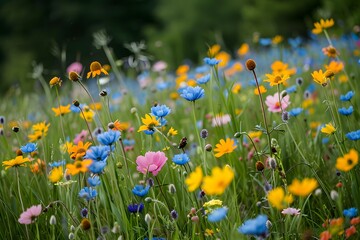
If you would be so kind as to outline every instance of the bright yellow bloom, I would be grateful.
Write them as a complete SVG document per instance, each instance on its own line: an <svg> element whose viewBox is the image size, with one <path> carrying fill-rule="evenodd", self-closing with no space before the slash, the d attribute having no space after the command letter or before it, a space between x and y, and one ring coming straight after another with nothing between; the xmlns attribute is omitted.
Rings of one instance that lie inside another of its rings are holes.
<svg viewBox="0 0 360 240"><path fill-rule="evenodd" d="M322 49L323 54L326 56L335 58L335 57L339 55L339 54L335 47L334 47L330 45L330 46L323 48Z"/></svg>
<svg viewBox="0 0 360 240"><path fill-rule="evenodd" d="M195 191L201 185L203 177L203 173L201 167L199 166L197 167L196 167L195 171L191 172L187 178L186 177L185 182L188 187L188 191L191 192Z"/></svg>
<svg viewBox="0 0 360 240"><path fill-rule="evenodd" d="M346 74L343 74L338 77L340 78L338 78L340 83L344 83L348 81L348 78Z"/></svg>
<svg viewBox="0 0 360 240"><path fill-rule="evenodd" d="M335 74L336 74L343 70L344 66L345 65L341 62L335 61L331 61L329 65L325 65L326 70L331 71Z"/></svg>
<svg viewBox="0 0 360 240"><path fill-rule="evenodd" d="M66 142L60 146L60 151L63 153L69 152L67 151L73 147L73 143L72 142L68 142L68 141Z"/></svg>
<svg viewBox="0 0 360 240"><path fill-rule="evenodd" d="M102 104L99 102L95 102L97 103L93 103L89 104L89 108L92 110L101 110L102 108Z"/></svg>
<svg viewBox="0 0 360 240"><path fill-rule="evenodd" d="M40 174L44 172L45 172L46 168L46 165L44 161L40 159L35 160L37 161L33 161L33 163L29 166L31 171L32 172L36 174Z"/></svg>
<svg viewBox="0 0 360 240"><path fill-rule="evenodd" d="M39 131L34 132L33 134L29 134L28 137L30 142L34 142L41 139L43 137L43 133Z"/></svg>
<svg viewBox="0 0 360 240"><path fill-rule="evenodd" d="M88 159L81 161L76 161L72 164L68 164L66 165L67 171L68 174L75 175L81 172L85 173L86 172L88 171L88 166L90 166L92 162L92 160Z"/></svg>
<svg viewBox="0 0 360 240"><path fill-rule="evenodd" d="M248 133L249 137L253 139L255 138L259 138L262 134L262 131L252 131Z"/></svg>
<svg viewBox="0 0 360 240"><path fill-rule="evenodd" d="M215 155L215 157L220 157L225 154L233 152L234 148L235 150L237 146L235 144L234 140L229 138L225 139L227 140L221 139L220 141L217 145L216 143L216 149L215 147L214 152L218 152Z"/></svg>
<svg viewBox="0 0 360 240"><path fill-rule="evenodd" d="M285 192L283 188L282 187L278 187L274 189L273 189L268 192L268 197L267 195L268 201L271 205L279 210L283 210L283 209L288 207L293 201L293 198L291 194L289 194L285 195Z"/></svg>
<svg viewBox="0 0 360 240"><path fill-rule="evenodd" d="M176 72L176 76L177 74L178 76L186 74L189 70L189 66L187 65L181 65L177 68Z"/></svg>
<svg viewBox="0 0 360 240"><path fill-rule="evenodd" d="M235 83L232 88L232 92L235 94L238 94L240 92L241 88L241 84L239 83Z"/></svg>
<svg viewBox="0 0 360 240"><path fill-rule="evenodd" d="M61 86L62 82L62 80L58 77L53 77L50 81L49 83L50 87L56 86L57 85Z"/></svg>
<svg viewBox="0 0 360 240"><path fill-rule="evenodd" d="M349 171L358 164L358 153L355 149L351 149L349 152L342 157L337 158L336 165L336 167L338 170L346 172Z"/></svg>
<svg viewBox="0 0 360 240"><path fill-rule="evenodd" d="M167 135L168 136L174 136L178 134L178 131L176 130L172 127L171 127L168 132Z"/></svg>
<svg viewBox="0 0 360 240"><path fill-rule="evenodd" d="M115 125L114 130L123 131L127 130L130 126L130 123L128 122L120 122L119 120L115 120L114 125L114 127Z"/></svg>
<svg viewBox="0 0 360 240"><path fill-rule="evenodd" d="M277 35L273 38L272 39L272 44L276 45L282 42L283 41L283 37L281 35Z"/></svg>
<svg viewBox="0 0 360 240"><path fill-rule="evenodd" d="M273 76L274 75L279 74L292 76L293 75L296 73L296 68L293 68L289 69L287 64L281 61L277 60L278 61L273 62L271 66Z"/></svg>
<svg viewBox="0 0 360 240"><path fill-rule="evenodd" d="M71 105L69 104L65 106L60 105L60 107L58 108L52 108L52 110L55 114L55 116L60 116L60 115L62 116L66 114L71 112L70 107Z"/></svg>
<svg viewBox="0 0 360 240"><path fill-rule="evenodd" d="M160 125L160 123L157 119L156 121L156 117L146 113L145 118L141 118L144 125L140 126L140 129L139 127L138 132L144 131L147 130L154 131L154 128Z"/></svg>
<svg viewBox="0 0 360 240"><path fill-rule="evenodd" d="M188 77L186 74L183 74L176 78L175 83L176 81L176 88L179 88L183 83L187 81Z"/></svg>
<svg viewBox="0 0 360 240"><path fill-rule="evenodd" d="M207 195L219 195L223 194L225 190L234 178L234 173L230 166L226 165L222 170L220 167L214 167L212 170L212 175L210 176L205 176L203 180L202 188L206 194Z"/></svg>
<svg viewBox="0 0 360 240"><path fill-rule="evenodd" d="M209 48L208 52L208 56L211 57L215 56L219 51L220 51L221 47L219 44L215 44Z"/></svg>
<svg viewBox="0 0 360 240"><path fill-rule="evenodd" d="M69 153L71 158L74 159L78 159L83 157L84 155L85 157L86 152L91 145L93 143L87 142L85 144L81 141L79 141L77 145L73 145L72 147L68 149L68 153Z"/></svg>
<svg viewBox="0 0 360 240"><path fill-rule="evenodd" d="M91 75L93 77L101 75L101 73L105 73L103 74L108 75L108 72L103 68L99 62L95 61L91 63L90 68L90 72L87 73L87 78L90 78Z"/></svg>
<svg viewBox="0 0 360 240"><path fill-rule="evenodd" d="M288 188L289 192L296 196L305 197L307 196L313 191L317 188L318 184L317 180L312 178L306 178L301 181L301 183L298 179L294 179L291 185L288 186Z"/></svg>
<svg viewBox="0 0 360 240"><path fill-rule="evenodd" d="M221 200L215 199L213 199L209 201L204 203L203 206L203 207L207 208L208 207L218 206L222 206L222 202L223 203Z"/></svg>
<svg viewBox="0 0 360 240"><path fill-rule="evenodd" d="M326 126L321 128L321 132L329 135L334 133L336 131L335 127L331 124L333 123L329 123L324 125Z"/></svg>
<svg viewBox="0 0 360 240"><path fill-rule="evenodd" d="M13 159L5 161L2 162L2 166L5 166L5 170L7 170L9 168L14 167L25 166L26 161L27 162L29 162L31 161L27 158L23 158L23 156L18 156L14 159Z"/></svg>
<svg viewBox="0 0 360 240"><path fill-rule="evenodd" d="M312 73L311 74L313 78L313 79L316 83L321 84L324 88L327 84L327 79L325 75L321 69L319 71L315 71Z"/></svg>
<svg viewBox="0 0 360 240"><path fill-rule="evenodd" d="M257 95L259 95L261 93L262 94L267 92L267 90L263 85L259 85L259 88L256 87L254 90L254 94ZM259 90L260 88L260 92L259 94Z"/></svg>
<svg viewBox="0 0 360 240"><path fill-rule="evenodd" d="M86 120L88 122L92 122L95 115L95 112L92 110L87 106L84 107L84 108L79 114L81 118Z"/></svg>
<svg viewBox="0 0 360 240"><path fill-rule="evenodd" d="M214 235L214 231L211 229L207 229L209 228L205 229L204 235L207 237L209 236L213 236Z"/></svg>
<svg viewBox="0 0 360 240"><path fill-rule="evenodd" d="M226 67L231 59L231 58L230 54L227 53L223 51L222 51L218 53L215 58L220 61L218 65L219 69L220 68Z"/></svg>
<svg viewBox="0 0 360 240"><path fill-rule="evenodd" d="M63 167L61 166L57 167L54 167L50 172L48 178L51 181L49 182L55 183L59 182L63 177Z"/></svg>
<svg viewBox="0 0 360 240"><path fill-rule="evenodd" d="M315 22L314 25L315 28L311 31L315 34L320 34L323 30L324 29L332 27L334 24L334 20L332 19L326 19L328 20L321 19L320 22Z"/></svg>
<svg viewBox="0 0 360 240"><path fill-rule="evenodd" d="M45 120L44 122L41 122L33 125L32 127L33 131L39 131L45 134L43 135L46 136L46 134L48 131L50 124L49 122L49 124L45 124Z"/></svg>
<svg viewBox="0 0 360 240"><path fill-rule="evenodd" d="M197 83L194 79L190 79L187 81L187 85L193 87L194 87L198 84Z"/></svg>
<svg viewBox="0 0 360 240"><path fill-rule="evenodd" d="M270 84L270 86L276 86L284 82L288 79L289 79L289 75L276 74L272 75L274 74L266 74L266 77L269 78L263 81L271 83Z"/></svg>
<svg viewBox="0 0 360 240"><path fill-rule="evenodd" d="M243 43L238 50L237 53L239 56L243 56L247 54L249 51L249 45L247 43Z"/></svg>

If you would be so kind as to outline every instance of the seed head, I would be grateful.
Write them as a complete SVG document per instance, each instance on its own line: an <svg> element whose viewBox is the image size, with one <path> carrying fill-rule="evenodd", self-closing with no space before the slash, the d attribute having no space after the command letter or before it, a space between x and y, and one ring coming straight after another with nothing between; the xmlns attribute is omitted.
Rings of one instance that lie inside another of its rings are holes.
<svg viewBox="0 0 360 240"><path fill-rule="evenodd" d="M248 59L246 62L246 66L248 70L253 71L256 67L256 62L252 59Z"/></svg>

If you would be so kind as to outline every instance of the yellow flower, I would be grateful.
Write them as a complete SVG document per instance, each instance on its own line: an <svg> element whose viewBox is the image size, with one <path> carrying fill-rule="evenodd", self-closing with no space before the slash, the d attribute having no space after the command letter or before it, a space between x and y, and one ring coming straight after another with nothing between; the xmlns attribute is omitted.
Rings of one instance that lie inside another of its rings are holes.
<svg viewBox="0 0 360 240"><path fill-rule="evenodd" d="M154 127L156 127L160 125L160 122L157 120L156 120L155 116L154 116L147 114L146 113L145 118L141 118L144 125L140 126L140 129L139 127L138 132L144 131L147 130L154 131Z"/></svg>
<svg viewBox="0 0 360 240"><path fill-rule="evenodd" d="M23 158L23 156L18 156L14 159L13 159L5 161L2 162L2 166L5 166L5 170L7 170L9 168L14 167L25 166L26 161L27 162L29 162L31 161L27 158Z"/></svg>
<svg viewBox="0 0 360 240"><path fill-rule="evenodd" d="M336 131L335 127L331 124L333 123L329 123L324 125L326 126L321 128L321 132L329 135L334 133Z"/></svg>
<svg viewBox="0 0 360 240"><path fill-rule="evenodd" d="M343 70L344 66L345 65L341 62L335 61L331 61L329 65L325 65L326 70L331 71L335 74L336 74Z"/></svg>
<svg viewBox="0 0 360 240"><path fill-rule="evenodd" d="M259 138L262 134L262 131L252 131L248 133L249 137L253 139L255 138Z"/></svg>
<svg viewBox="0 0 360 240"><path fill-rule="evenodd" d="M49 124L45 124L45 120L44 122L41 122L33 125L32 127L33 131L39 131L45 134L46 137L46 134L48 131L50 124L49 122Z"/></svg>
<svg viewBox="0 0 360 240"><path fill-rule="evenodd" d="M222 170L220 167L214 167L212 170L212 175L210 176L205 176L203 180L202 188L206 194L207 195L219 195L223 194L228 185L230 184L234 177L234 173L230 166L226 165Z"/></svg>
<svg viewBox="0 0 360 240"><path fill-rule="evenodd" d="M90 68L90 72L87 73L87 78L90 78L91 75L93 77L101 75L101 73L105 73L103 74L108 75L108 72L103 68L99 62L95 61L91 63Z"/></svg>
<svg viewBox="0 0 360 240"><path fill-rule="evenodd" d="M80 80L81 78L77 72L73 71L72 70L69 74L69 79L72 81L76 82Z"/></svg>
<svg viewBox="0 0 360 240"><path fill-rule="evenodd" d="M51 181L49 182L55 183L59 182L63 177L63 167L61 166L57 167L54 167L50 172L48 178Z"/></svg>
<svg viewBox="0 0 360 240"><path fill-rule="evenodd" d="M269 202L271 205L279 210L283 210L283 209L288 207L293 201L293 199L292 195L289 194L285 195L285 192L283 188L281 187L277 187L277 188L270 190L267 197Z"/></svg>
<svg viewBox="0 0 360 240"><path fill-rule="evenodd" d="M223 51L217 54L215 58L220 61L218 65L220 69L221 68L226 67L231 59L231 56L227 53Z"/></svg>
<svg viewBox="0 0 360 240"><path fill-rule="evenodd" d="M86 152L91 145L93 143L87 142L85 144L81 141L79 141L77 145L73 145L72 147L68 149L68 153L69 153L71 158L74 159L78 159L83 157L84 155L85 157Z"/></svg>
<svg viewBox="0 0 360 240"><path fill-rule="evenodd" d="M324 88L327 84L327 78L325 77L325 73L320 69L319 71L315 71L312 73L311 74L313 78L313 79L316 83L321 84Z"/></svg>
<svg viewBox="0 0 360 240"><path fill-rule="evenodd" d="M45 172L46 168L45 162L43 160L39 159L35 160L37 161L33 161L34 163L29 166L31 171L32 172L36 174L40 174L44 172Z"/></svg>
<svg viewBox="0 0 360 240"><path fill-rule="evenodd" d="M219 51L220 51L221 47L219 44L215 44L209 48L208 52L208 56L211 57L215 56Z"/></svg>
<svg viewBox="0 0 360 240"><path fill-rule="evenodd" d="M346 172L351 170L352 168L358 164L358 153L355 149L351 149L349 152L342 157L337 158L336 165L336 167L338 170Z"/></svg>
<svg viewBox="0 0 360 240"><path fill-rule="evenodd" d="M283 37L281 35L277 35L273 38L272 39L272 44L276 45L282 42L283 41Z"/></svg>
<svg viewBox="0 0 360 240"><path fill-rule="evenodd" d="M176 76L177 74L178 76L186 74L189 70L189 66L187 65L181 65L177 68L176 72Z"/></svg>
<svg viewBox="0 0 360 240"><path fill-rule="evenodd" d="M254 90L254 94L257 95L259 95L261 92L261 94L267 92L267 89L262 85L260 85L258 89L257 86ZM259 94L259 90L260 88L260 92Z"/></svg>
<svg viewBox="0 0 360 240"><path fill-rule="evenodd" d="M235 94L238 94L240 92L241 88L241 84L239 83L235 83L232 88L232 92Z"/></svg>
<svg viewBox="0 0 360 240"><path fill-rule="evenodd" d="M330 46L323 48L322 49L323 54L329 57L333 57L334 58L339 55L339 54L335 47L334 47L330 45Z"/></svg>
<svg viewBox="0 0 360 240"><path fill-rule="evenodd" d="M211 229L205 229L204 235L207 237L209 236L209 237L214 235L214 231Z"/></svg>
<svg viewBox="0 0 360 240"><path fill-rule="evenodd" d="M195 191L201 184L202 182L203 177L203 173L201 167L199 166L197 167L196 167L195 171L194 171L191 173L189 175L185 180L185 182L188 187L188 191L191 192Z"/></svg>
<svg viewBox="0 0 360 240"><path fill-rule="evenodd" d="M63 153L69 152L67 151L73 147L73 143L72 142L68 142L68 141L64 143L65 144L60 145L60 151Z"/></svg>
<svg viewBox="0 0 360 240"><path fill-rule="evenodd" d="M52 110L55 114L55 116L60 116L60 115L62 116L66 114L71 112L70 108L70 104L69 104L65 106L60 105L59 108L52 108Z"/></svg>
<svg viewBox="0 0 360 240"><path fill-rule="evenodd" d="M93 103L89 104L89 108L92 110L101 110L102 108L102 104L99 102L95 102L97 103Z"/></svg>
<svg viewBox="0 0 360 240"><path fill-rule="evenodd" d="M66 165L67 171L68 174L75 175L81 172L85 173L86 172L88 171L88 166L90 166L92 162L92 160L88 159L81 161L76 161L72 164L68 164Z"/></svg>
<svg viewBox="0 0 360 240"><path fill-rule="evenodd" d="M28 137L30 142L33 142L39 140L43 137L43 133L39 131L34 132L33 134L29 134Z"/></svg>
<svg viewBox="0 0 360 240"><path fill-rule="evenodd" d="M344 83L348 81L348 78L346 74L343 74L338 77L340 78L338 78L340 83Z"/></svg>
<svg viewBox="0 0 360 240"><path fill-rule="evenodd" d="M273 70L272 74L277 74L288 75L290 76L295 74L296 72L296 68L294 68L288 69L288 64L282 62L277 60L278 61L273 62L271 66L272 72Z"/></svg>
<svg viewBox="0 0 360 240"><path fill-rule="evenodd" d="M315 34L318 34L322 32L323 29L329 28L333 26L334 24L334 20L332 19L326 19L328 20L321 19L320 22L315 22L314 25L315 28L311 31Z"/></svg>
<svg viewBox="0 0 360 240"><path fill-rule="evenodd" d="M127 130L130 126L130 123L128 122L120 122L119 120L115 120L114 125L114 127L115 125L114 130L123 131Z"/></svg>
<svg viewBox="0 0 360 240"><path fill-rule="evenodd" d="M177 100L179 98L179 94L176 92L171 92L170 95L170 99L175 100Z"/></svg>
<svg viewBox="0 0 360 240"><path fill-rule="evenodd" d="M234 140L229 138L225 139L227 140L221 139L220 141L217 145L216 143L216 149L215 147L214 152L218 152L215 155L215 157L220 157L225 154L233 152L234 148L235 150L237 146L235 144Z"/></svg>
<svg viewBox="0 0 360 240"><path fill-rule="evenodd" d="M190 79L187 81L187 85L193 87L194 87L198 84L197 83L194 79Z"/></svg>
<svg viewBox="0 0 360 240"><path fill-rule="evenodd" d="M92 110L87 106L84 107L84 108L79 114L81 118L86 120L88 122L92 122L93 119L95 115L95 112Z"/></svg>
<svg viewBox="0 0 360 240"><path fill-rule="evenodd" d="M61 86L62 82L62 80L58 77L53 77L50 81L49 83L50 87L56 86L57 85Z"/></svg>
<svg viewBox="0 0 360 240"><path fill-rule="evenodd" d="M203 206L203 207L207 208L208 207L218 206L222 206L222 202L223 203L221 200L215 199L213 199L209 201L204 203Z"/></svg>
<svg viewBox="0 0 360 240"><path fill-rule="evenodd" d="M247 54L249 51L249 45L247 43L243 43L240 47L237 52L239 56L243 56Z"/></svg>
<svg viewBox="0 0 360 240"><path fill-rule="evenodd" d="M313 191L317 188L318 184L317 180L312 178L306 178L301 181L301 183L298 179L294 179L291 185L288 186L288 188L289 192L296 196L305 197L307 196Z"/></svg>
<svg viewBox="0 0 360 240"><path fill-rule="evenodd" d="M286 81L289 77L289 75L275 74L274 75L270 74L266 74L266 77L269 78L263 81L267 82L270 82L270 86L276 86Z"/></svg>
<svg viewBox="0 0 360 240"><path fill-rule="evenodd" d="M178 134L178 131L176 130L172 127L171 127L168 132L167 135L168 136L174 136Z"/></svg>

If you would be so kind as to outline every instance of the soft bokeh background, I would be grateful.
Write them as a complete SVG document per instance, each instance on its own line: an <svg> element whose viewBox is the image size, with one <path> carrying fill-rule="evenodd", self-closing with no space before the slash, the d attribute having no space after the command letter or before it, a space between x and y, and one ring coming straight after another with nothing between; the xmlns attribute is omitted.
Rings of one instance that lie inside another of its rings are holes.
<svg viewBox="0 0 360 240"><path fill-rule="evenodd" d="M92 60L98 60L106 64L107 60L104 53L94 47L92 34L104 29L111 38L110 46L117 59L123 59L132 54L124 47L124 43L144 41L147 47L146 53L154 59L164 59L172 69L185 61L198 63L204 56L209 45L217 43L230 52L234 52L243 42L251 43L256 32L262 37L273 37L278 34L286 38L300 36L306 39L309 35L308 29L312 28L313 22L323 18L333 18L344 33L350 33L355 25L360 24L360 1L348 0L246 0L225 0L221 1L209 0L126 0L64 0L60 1L52 0L43 1L39 0L3 0L0 4L0 91L5 92L12 86L30 90L34 88L34 81L31 77L34 64L42 63L44 67L44 77L50 77L56 75L65 78L65 70L67 65L77 60L82 62L86 67Z"/></svg>

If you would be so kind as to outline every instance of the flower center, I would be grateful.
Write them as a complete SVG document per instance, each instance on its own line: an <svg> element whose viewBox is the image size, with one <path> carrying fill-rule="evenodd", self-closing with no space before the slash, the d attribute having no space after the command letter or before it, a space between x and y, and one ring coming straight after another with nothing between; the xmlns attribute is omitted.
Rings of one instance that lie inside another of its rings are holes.
<svg viewBox="0 0 360 240"><path fill-rule="evenodd" d="M78 169L82 167L82 165L81 161L77 161L75 164L75 167Z"/></svg>
<svg viewBox="0 0 360 240"><path fill-rule="evenodd" d="M95 61L96 62L92 62L90 66L90 70L92 71L96 71L101 70L101 64L99 62Z"/></svg>
<svg viewBox="0 0 360 240"><path fill-rule="evenodd" d="M276 76L274 79L274 82L277 83L278 83L282 80L280 76Z"/></svg>
<svg viewBox="0 0 360 240"><path fill-rule="evenodd" d="M348 165L352 165L353 164L353 160L352 159L348 159L347 162Z"/></svg>
<svg viewBox="0 0 360 240"><path fill-rule="evenodd" d="M275 104L275 108L280 108L280 102L276 102Z"/></svg>

